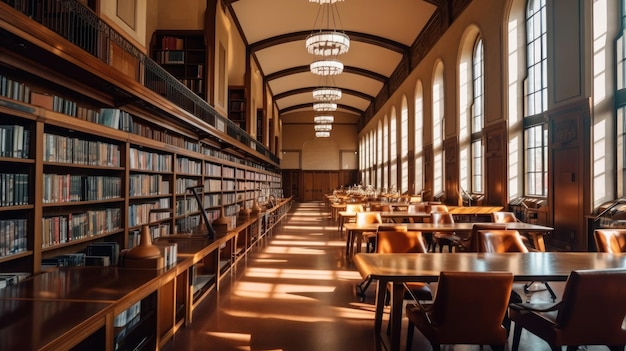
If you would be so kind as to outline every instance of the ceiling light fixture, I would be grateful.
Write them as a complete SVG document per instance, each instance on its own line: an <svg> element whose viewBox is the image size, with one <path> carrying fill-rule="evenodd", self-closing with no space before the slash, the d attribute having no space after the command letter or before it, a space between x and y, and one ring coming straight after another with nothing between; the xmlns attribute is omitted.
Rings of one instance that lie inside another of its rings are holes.
<svg viewBox="0 0 626 351"><path fill-rule="evenodd" d="M323 60L319 60L315 61L310 64L310 71L314 74L322 76L328 76L342 74L344 66L342 62L336 59L325 59Z"/></svg>
<svg viewBox="0 0 626 351"><path fill-rule="evenodd" d="M339 88L329 87L321 87L313 90L312 94L313 94L314 99L321 101L335 101L341 98L342 96L342 92Z"/></svg>
<svg viewBox="0 0 626 351"><path fill-rule="evenodd" d="M330 124L334 122L334 116L328 115L324 115L322 116L315 116L314 118L314 122L317 124Z"/></svg>
<svg viewBox="0 0 626 351"><path fill-rule="evenodd" d="M315 132L315 136L321 138L326 138L330 137L330 132L324 131L317 131L319 132Z"/></svg>
<svg viewBox="0 0 626 351"><path fill-rule="evenodd" d="M341 25L339 14L335 4L338 0L309 0L320 5L317 16L315 21L314 28L321 28L306 37L306 47L308 52L314 55L327 57L340 55L348 52L350 44L350 38L344 33L337 30L337 24Z"/></svg>
<svg viewBox="0 0 626 351"><path fill-rule="evenodd" d="M332 102L317 102L319 103L314 103L313 106L314 111L321 112L329 112L336 111L337 109L337 104Z"/></svg>
<svg viewBox="0 0 626 351"><path fill-rule="evenodd" d="M317 124L315 125L314 126L314 130L317 132L323 131L330 132L332 129L332 125L330 124Z"/></svg>

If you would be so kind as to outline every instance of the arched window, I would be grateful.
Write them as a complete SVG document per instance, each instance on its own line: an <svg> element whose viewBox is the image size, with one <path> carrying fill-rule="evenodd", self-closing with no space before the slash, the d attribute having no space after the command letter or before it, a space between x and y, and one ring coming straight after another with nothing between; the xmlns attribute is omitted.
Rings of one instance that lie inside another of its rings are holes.
<svg viewBox="0 0 626 351"><path fill-rule="evenodd" d="M383 124L382 138L383 136L382 145L382 160L381 164L382 168L382 187L388 189L390 185L389 180L389 124L387 114L383 118Z"/></svg>
<svg viewBox="0 0 626 351"><path fill-rule="evenodd" d="M409 157L408 149L409 145L408 141L409 133L408 134L409 129L408 120L409 122L408 109L407 97L403 94L402 101L401 109L400 128L400 160L401 164L400 175L400 185L398 190L402 193L409 191L409 161L408 157Z"/></svg>
<svg viewBox="0 0 626 351"><path fill-rule="evenodd" d="M433 151L433 168L434 172L433 181L433 195L436 195L444 191L444 170L443 147L443 142L445 134L444 127L445 110L444 109L445 104L444 87L444 67L442 62L438 62L436 66L434 79L432 87L432 108L433 114L432 119Z"/></svg>
<svg viewBox="0 0 626 351"><path fill-rule="evenodd" d="M391 191L393 189L398 190L397 169L397 157L398 153L397 136L397 125L396 110L394 106L391 112L389 124L389 147L390 155L389 168L389 187Z"/></svg>
<svg viewBox="0 0 626 351"><path fill-rule="evenodd" d="M415 168L414 167L415 174L414 178L415 192L417 194L424 189L424 179L423 175L424 171L423 157L424 159L423 148L424 145L423 140L423 122L424 118L423 103L423 87L421 81L417 81L416 85L414 102L415 108L414 122L415 128L414 140Z"/></svg>
<svg viewBox="0 0 626 351"><path fill-rule="evenodd" d="M383 130L382 123L380 120L378 123L377 131L376 144L377 148L376 171L376 188L381 189L383 186L382 170L383 168Z"/></svg>
<svg viewBox="0 0 626 351"><path fill-rule="evenodd" d="M547 144L548 136L547 119L544 112L548 109L547 82L547 44L546 11L546 0L528 0L526 15L527 54L526 108L524 122L524 139L525 161L524 165L525 181L525 194L532 196L547 196L548 186L547 172L548 168L548 155Z"/></svg>
<svg viewBox="0 0 626 351"><path fill-rule="evenodd" d="M472 96L473 100L471 122L471 192L476 193L483 193L483 189L484 179L483 174L484 168L483 145L482 141L484 121L484 79L483 42L481 38L478 38L475 43L472 58Z"/></svg>

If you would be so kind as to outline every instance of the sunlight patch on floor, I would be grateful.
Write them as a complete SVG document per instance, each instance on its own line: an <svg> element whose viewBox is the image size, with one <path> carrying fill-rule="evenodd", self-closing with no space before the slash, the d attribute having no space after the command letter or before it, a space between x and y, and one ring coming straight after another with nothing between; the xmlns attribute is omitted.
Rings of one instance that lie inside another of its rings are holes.
<svg viewBox="0 0 626 351"><path fill-rule="evenodd" d="M225 313L238 318L252 318L260 320L265 319L275 319L305 323L335 322L337 320L335 318L316 316L292 315L282 314L262 313L258 313L239 310L229 309L225 309Z"/></svg>
<svg viewBox="0 0 626 351"><path fill-rule="evenodd" d="M306 296L300 294L304 293L308 294L313 293L331 293L335 291L335 286L304 285L296 284L280 284L251 282L239 282L233 290L235 296L245 298L268 299L275 299L295 301L317 301L318 299Z"/></svg>
<svg viewBox="0 0 626 351"><path fill-rule="evenodd" d="M339 277L343 278L350 275L349 273L355 273L357 274L352 276L358 278L361 276L356 272L325 270L298 269L264 268L251 267L247 269L245 276L247 277L275 279L279 278L284 279L301 279L308 280L312 279L321 280L333 280Z"/></svg>
<svg viewBox="0 0 626 351"><path fill-rule="evenodd" d="M265 250L266 253L271 254L289 254L312 255L324 255L327 253L323 250L319 250L294 247L270 247Z"/></svg>
<svg viewBox="0 0 626 351"><path fill-rule="evenodd" d="M283 228L285 230L303 230L311 231L315 230L320 231L324 231L333 230L337 228L336 226L307 226L307 228L303 228L299 226L288 225L284 225Z"/></svg>

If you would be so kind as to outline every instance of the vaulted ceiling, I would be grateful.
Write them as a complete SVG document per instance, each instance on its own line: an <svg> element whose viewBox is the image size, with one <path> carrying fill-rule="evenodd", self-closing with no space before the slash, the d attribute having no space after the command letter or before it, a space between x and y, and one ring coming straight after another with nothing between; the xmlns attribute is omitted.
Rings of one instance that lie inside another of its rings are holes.
<svg viewBox="0 0 626 351"><path fill-rule="evenodd" d="M342 90L342 96L338 102L338 111L348 118L343 122L358 124L369 111L371 115L372 106L381 92L389 90L390 78L398 68L410 60L412 47L443 0L340 0L335 5L339 15L339 29L350 37L350 50L337 58L344 64L344 71L333 78L332 85ZM323 84L318 76L309 72L309 66L317 57L307 52L305 45L305 38L315 30L333 28L320 28L318 13L321 4L304 0L225 0L243 36L244 41L257 63L285 123L290 123L290 116L302 116L302 112L310 112L311 120L314 113L312 105L315 101L312 95L313 89Z"/></svg>

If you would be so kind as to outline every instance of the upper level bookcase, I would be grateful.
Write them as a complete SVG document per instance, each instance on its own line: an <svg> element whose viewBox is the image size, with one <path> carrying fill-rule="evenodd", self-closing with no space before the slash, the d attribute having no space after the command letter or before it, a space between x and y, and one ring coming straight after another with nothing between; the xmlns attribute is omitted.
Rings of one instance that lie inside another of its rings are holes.
<svg viewBox="0 0 626 351"><path fill-rule="evenodd" d="M203 31L197 30L158 30L153 33L151 40L150 48L152 59L158 63L195 93L206 100L206 64L207 60L205 39Z"/></svg>

